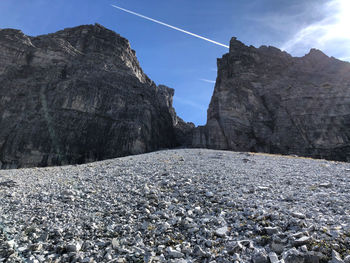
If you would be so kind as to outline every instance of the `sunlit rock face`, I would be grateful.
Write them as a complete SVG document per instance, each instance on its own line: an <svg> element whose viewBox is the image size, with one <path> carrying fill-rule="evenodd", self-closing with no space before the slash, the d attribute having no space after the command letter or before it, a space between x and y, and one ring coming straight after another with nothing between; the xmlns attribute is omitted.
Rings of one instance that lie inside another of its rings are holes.
<svg viewBox="0 0 350 263"><path fill-rule="evenodd" d="M293 57L277 48L263 46L259 48L249 47L233 38L230 43L230 51L218 60L218 74L214 92L209 106L206 126L195 129L193 139L193 146L232 150L290 154L335 160L350 161L350 64L327 56L318 50L313 50L303 57Z"/></svg>
<svg viewBox="0 0 350 263"><path fill-rule="evenodd" d="M114 32L96 24L67 29L52 34L35 37L26 36L21 31L9 29L0 30L0 168L12 168L82 163L131 154L142 153L163 148L173 147L177 144L173 125L177 117L172 107L173 90L163 86L157 86L144 74L128 41Z"/></svg>

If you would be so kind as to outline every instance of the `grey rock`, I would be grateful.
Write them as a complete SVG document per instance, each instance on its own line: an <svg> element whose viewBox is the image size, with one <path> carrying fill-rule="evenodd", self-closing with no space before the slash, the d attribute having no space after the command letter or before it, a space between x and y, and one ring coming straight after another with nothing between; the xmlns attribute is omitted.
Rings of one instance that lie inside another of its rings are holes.
<svg viewBox="0 0 350 263"><path fill-rule="evenodd" d="M218 75L213 95L209 106L206 125L195 129L193 133L193 147L206 147L216 149L277 153L345 161L350 161L350 131L346 128L350 126L349 107L350 64L327 56L319 50L313 49L303 57L294 57L276 48L263 46L259 48L245 45L232 37L229 53L218 59Z"/></svg>
<svg viewBox="0 0 350 263"><path fill-rule="evenodd" d="M170 262L177 263L188 263L190 262L184 259L175 259L172 261Z"/></svg>
<svg viewBox="0 0 350 263"><path fill-rule="evenodd" d="M113 238L112 241L112 245L113 249L118 249L116 248L120 247L120 243L118 239L117 238Z"/></svg>
<svg viewBox="0 0 350 263"><path fill-rule="evenodd" d="M212 248L213 242L210 240L206 240L205 242L205 246L210 248L211 246Z"/></svg>
<svg viewBox="0 0 350 263"><path fill-rule="evenodd" d="M309 251L304 253L305 262L308 263L319 263L320 261L325 259L325 257L322 253L313 251Z"/></svg>
<svg viewBox="0 0 350 263"><path fill-rule="evenodd" d="M293 241L294 246L298 247L301 246L308 244L312 241L312 238L307 236L304 236L300 238Z"/></svg>
<svg viewBox="0 0 350 263"><path fill-rule="evenodd" d="M322 183L317 186L321 187L326 188L331 188L333 186L331 182L325 182L327 183Z"/></svg>
<svg viewBox="0 0 350 263"><path fill-rule="evenodd" d="M253 263L269 263L269 258L265 251L259 251L255 253L252 257L252 259Z"/></svg>
<svg viewBox="0 0 350 263"><path fill-rule="evenodd" d="M345 257L343 261L345 262L343 263L350 263L350 255L349 255Z"/></svg>
<svg viewBox="0 0 350 263"><path fill-rule="evenodd" d="M298 212L292 212L291 215L296 218L301 219L305 219L306 216L302 213Z"/></svg>
<svg viewBox="0 0 350 263"><path fill-rule="evenodd" d="M308 249L306 245L302 245L300 248L300 250L304 252L308 252Z"/></svg>
<svg viewBox="0 0 350 263"><path fill-rule="evenodd" d="M35 244L31 244L30 249L30 250L34 251L38 251L42 250L43 244L41 243L33 243Z"/></svg>
<svg viewBox="0 0 350 263"><path fill-rule="evenodd" d="M11 241L7 241L6 244L9 248L13 248L17 245L16 244L15 240L9 240Z"/></svg>
<svg viewBox="0 0 350 263"><path fill-rule="evenodd" d="M66 248L67 252L77 252L81 250L82 244L79 242L75 242L77 243L72 243L67 245Z"/></svg>
<svg viewBox="0 0 350 263"><path fill-rule="evenodd" d="M185 255L181 252L174 249L170 247L168 247L166 251L167 251L168 255L172 258L183 258L184 256Z"/></svg>
<svg viewBox="0 0 350 263"><path fill-rule="evenodd" d="M332 251L332 258L331 263L344 263L344 262L341 257L339 253L337 251L333 250Z"/></svg>
<svg viewBox="0 0 350 263"><path fill-rule="evenodd" d="M208 198L214 197L214 193L210 191L208 191L205 193L206 197L210 197Z"/></svg>
<svg viewBox="0 0 350 263"><path fill-rule="evenodd" d="M224 227L222 227L218 229L215 231L215 235L219 236L220 237L224 237L228 231L228 227L226 226Z"/></svg>
<svg viewBox="0 0 350 263"><path fill-rule="evenodd" d="M28 263L39 263L39 260L38 260L34 258L30 258L28 261Z"/></svg>
<svg viewBox="0 0 350 263"><path fill-rule="evenodd" d="M268 235L272 235L278 233L279 229L278 231L278 227L265 227L264 230Z"/></svg>
<svg viewBox="0 0 350 263"><path fill-rule="evenodd" d="M153 151L162 148L169 148L178 145L174 128L181 123L179 130L191 129L178 119L172 106L174 90L161 85L157 87L143 72L128 40L98 24L70 28L51 34L34 37L26 36L20 30L6 29L0 30L0 154L1 168L13 168L83 163L116 157Z"/></svg>
<svg viewBox="0 0 350 263"><path fill-rule="evenodd" d="M35 257L40 261L38 262L45 262L45 256L43 255L39 255Z"/></svg>
<svg viewBox="0 0 350 263"><path fill-rule="evenodd" d="M277 254L275 252L271 252L268 254L269 258L269 259L271 263L275 263L279 262L279 260Z"/></svg>
<svg viewBox="0 0 350 263"><path fill-rule="evenodd" d="M196 257L203 258L205 258L211 256L204 251L203 250L201 247L197 245L197 246L194 247L193 252L193 253Z"/></svg>
<svg viewBox="0 0 350 263"><path fill-rule="evenodd" d="M45 258L44 262L148 262L193 262L213 263L266 261L267 253L269 262L298 262L311 263L328 262L331 258L330 247L345 254L349 248L349 199L350 187L348 174L343 171L349 168L349 163L320 161L305 159L202 149L176 149L114 159L81 165L1 171L1 182L15 181L16 187L0 187L0 261L19 262ZM290 216L292 211L313 213L312 217L301 219ZM310 190L310 186L331 181L335 187ZM267 184L271 191L256 191L253 195L245 190ZM230 230L223 236L216 236L215 231L226 226ZM285 202L281 196L292 194L297 202ZM248 166L242 160L242 156L247 156L254 165ZM74 202L63 202L65 195L75 197ZM306 245L296 246L295 241L304 243L309 237L313 240ZM207 190L216 193L212 199L205 196ZM83 245L80 251L76 246L80 241ZM333 235L331 231L337 231L340 235ZM13 247L6 243L13 240ZM266 235L271 230L273 235Z"/></svg>
<svg viewBox="0 0 350 263"><path fill-rule="evenodd" d="M239 262L241 260L240 255L241 254L236 253L232 255L232 260L236 261L234 262Z"/></svg>
<svg viewBox="0 0 350 263"><path fill-rule="evenodd" d="M29 249L25 246L22 247L19 247L17 250L21 253L22 253L27 250Z"/></svg>
<svg viewBox="0 0 350 263"><path fill-rule="evenodd" d="M271 243L271 247L272 251L278 253L276 254L280 254L284 251L285 245L279 242L274 241Z"/></svg>
<svg viewBox="0 0 350 263"><path fill-rule="evenodd" d="M195 130L195 126L193 123L184 121L179 117L176 114L175 110L172 108L170 108L173 119L173 123L176 139L178 144L185 147L190 147L192 146L192 142L193 132Z"/></svg>
<svg viewBox="0 0 350 263"><path fill-rule="evenodd" d="M232 241L234 242L229 242L226 247L227 252L230 254L240 253L241 251L245 249L245 248L240 242Z"/></svg>
<svg viewBox="0 0 350 263"><path fill-rule="evenodd" d="M104 257L104 259L109 261L110 260L112 259L112 255L110 253L106 253Z"/></svg>
<svg viewBox="0 0 350 263"><path fill-rule="evenodd" d="M282 254L282 257L285 262L286 263L304 263L305 259L303 254L294 248L292 248Z"/></svg>

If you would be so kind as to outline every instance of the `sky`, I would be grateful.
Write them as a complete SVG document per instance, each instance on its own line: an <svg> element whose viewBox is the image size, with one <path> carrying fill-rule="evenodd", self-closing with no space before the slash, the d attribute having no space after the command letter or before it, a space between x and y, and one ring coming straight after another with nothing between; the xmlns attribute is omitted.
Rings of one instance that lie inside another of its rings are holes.
<svg viewBox="0 0 350 263"><path fill-rule="evenodd" d="M246 44L258 47L262 45L274 46L286 51L295 56L302 56L308 53L311 48L321 49L325 54L350 62L350 0L205 0L49 0L0 0L0 28L14 28L22 30L25 34L33 36L55 32L64 28L87 24L98 23L118 33L129 40L145 73L157 84L163 84L175 89L174 106L178 115L186 121L201 125L206 123L206 114L214 88L217 73L216 60L229 51L226 47L186 34L112 7L113 4L181 29L215 41L227 46L232 36Z"/></svg>

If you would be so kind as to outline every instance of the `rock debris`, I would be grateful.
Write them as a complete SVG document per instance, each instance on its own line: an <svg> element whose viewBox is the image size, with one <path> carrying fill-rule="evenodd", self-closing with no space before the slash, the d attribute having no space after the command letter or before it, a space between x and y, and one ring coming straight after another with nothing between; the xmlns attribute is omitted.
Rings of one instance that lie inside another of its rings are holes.
<svg viewBox="0 0 350 263"><path fill-rule="evenodd" d="M0 171L0 263L29 262L33 263L44 262L175 262L179 263L202 262L214 263L225 262L287 263L298 262L350 262L350 179L349 174L350 164L300 158L218 151L202 149L178 149L126 157L82 165ZM10 188L2 182L12 182Z"/></svg>

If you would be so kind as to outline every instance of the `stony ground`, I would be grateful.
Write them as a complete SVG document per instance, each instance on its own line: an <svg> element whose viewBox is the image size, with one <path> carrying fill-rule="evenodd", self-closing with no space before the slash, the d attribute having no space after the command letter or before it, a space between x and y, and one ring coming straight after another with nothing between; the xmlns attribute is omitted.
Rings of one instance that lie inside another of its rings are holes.
<svg viewBox="0 0 350 263"><path fill-rule="evenodd" d="M77 166L0 171L0 262L219 262L336 262L350 262L350 164L298 158L197 149L183 149L157 152Z"/></svg>

